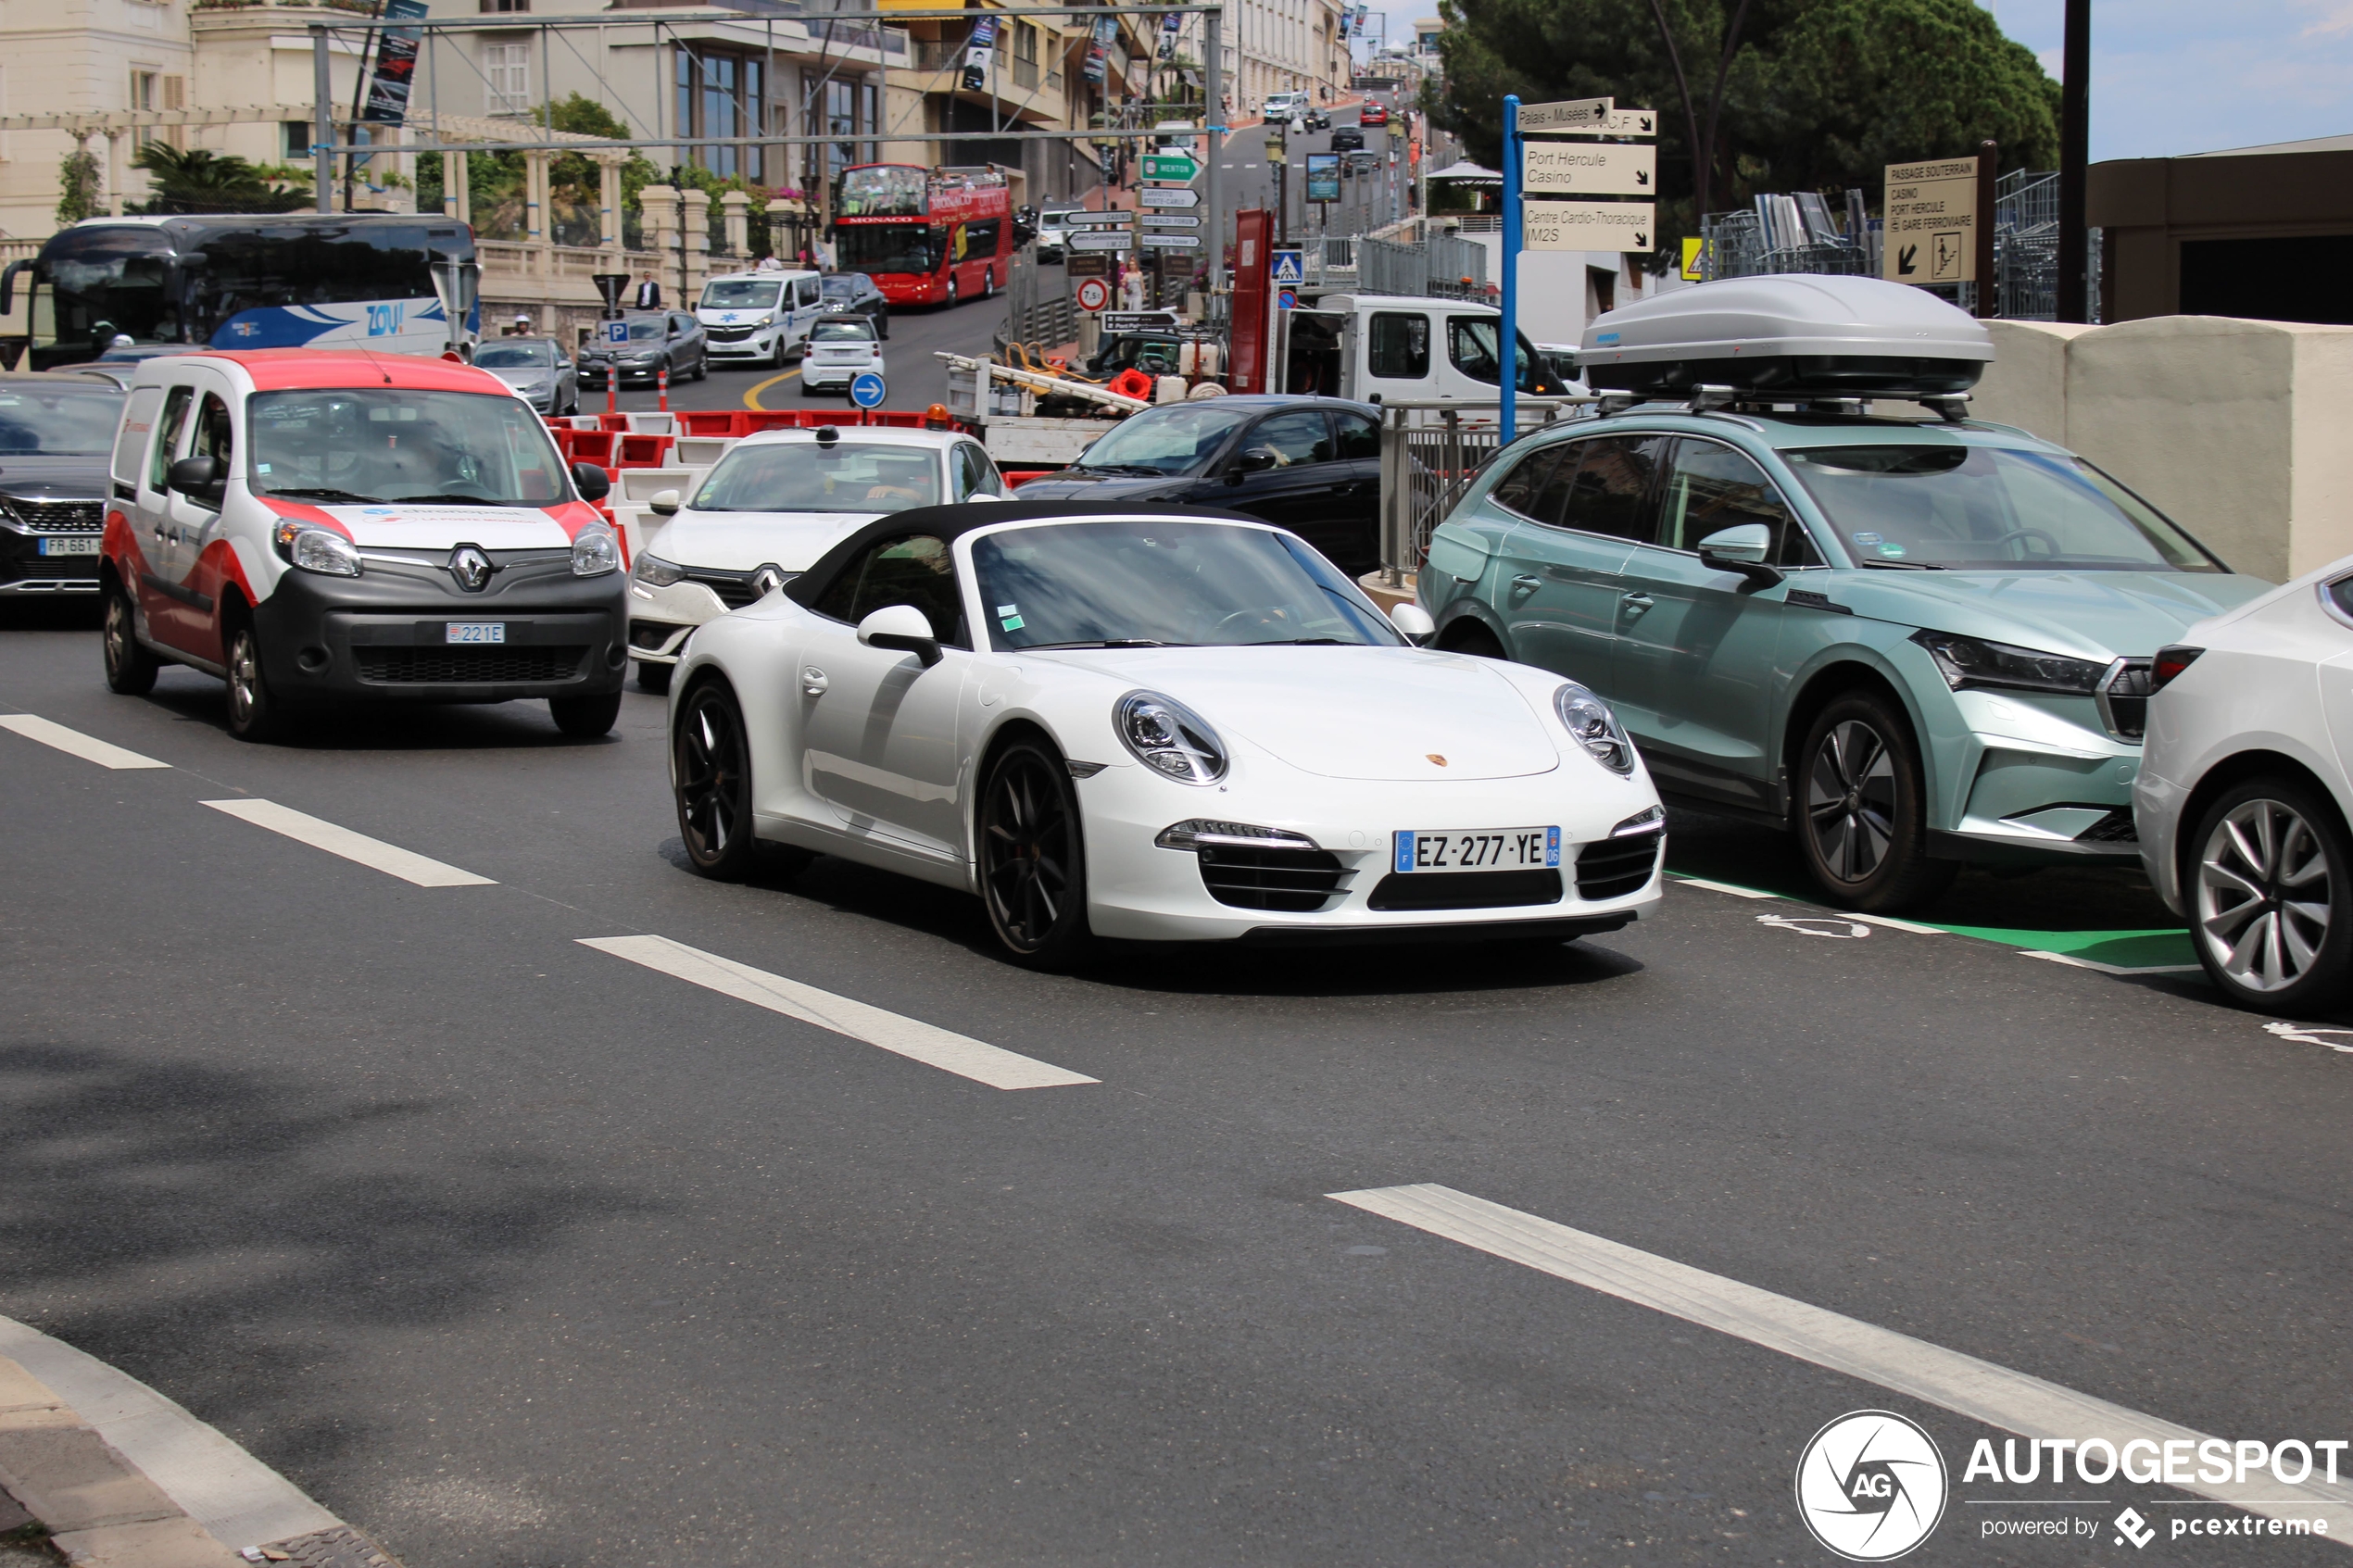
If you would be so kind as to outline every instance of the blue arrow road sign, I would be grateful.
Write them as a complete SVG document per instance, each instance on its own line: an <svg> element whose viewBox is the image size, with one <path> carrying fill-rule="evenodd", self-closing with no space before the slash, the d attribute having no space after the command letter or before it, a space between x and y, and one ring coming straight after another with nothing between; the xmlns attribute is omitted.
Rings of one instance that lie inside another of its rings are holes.
<svg viewBox="0 0 2353 1568"><path fill-rule="evenodd" d="M883 375L870 371L859 373L850 383L849 395L853 402L862 408L874 408L882 404L887 396L887 386Z"/></svg>
<svg viewBox="0 0 2353 1568"><path fill-rule="evenodd" d="M1270 251L1271 280L1276 286L1304 283L1302 251L1295 247L1284 248L1275 248Z"/></svg>

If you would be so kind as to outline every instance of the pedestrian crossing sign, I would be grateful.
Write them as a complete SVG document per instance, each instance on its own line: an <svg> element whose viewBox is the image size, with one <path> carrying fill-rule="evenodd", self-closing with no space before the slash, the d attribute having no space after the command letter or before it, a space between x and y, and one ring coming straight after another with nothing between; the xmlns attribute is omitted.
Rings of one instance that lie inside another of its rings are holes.
<svg viewBox="0 0 2353 1568"><path fill-rule="evenodd" d="M1304 283L1302 251L1296 247L1277 247L1270 250L1271 280L1277 287Z"/></svg>

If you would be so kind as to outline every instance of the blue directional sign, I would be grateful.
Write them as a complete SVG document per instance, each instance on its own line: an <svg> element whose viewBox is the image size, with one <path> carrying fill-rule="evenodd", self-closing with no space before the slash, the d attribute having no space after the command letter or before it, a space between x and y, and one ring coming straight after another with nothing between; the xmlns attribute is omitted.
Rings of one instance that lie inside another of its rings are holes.
<svg viewBox="0 0 2353 1568"><path fill-rule="evenodd" d="M624 320L616 320L603 322L603 340L610 345L625 345L628 340L628 323Z"/></svg>
<svg viewBox="0 0 2353 1568"><path fill-rule="evenodd" d="M1297 308L1298 297L1296 291L1290 288L1279 289L1277 295L1277 309L1288 310Z"/></svg>
<svg viewBox="0 0 2353 1568"><path fill-rule="evenodd" d="M849 395L858 407L870 409L880 406L887 397L887 385L883 375L867 370L851 379Z"/></svg>
<svg viewBox="0 0 2353 1568"><path fill-rule="evenodd" d="M1271 281L1277 287L1301 284L1304 282L1303 255L1299 247L1277 247L1270 250Z"/></svg>

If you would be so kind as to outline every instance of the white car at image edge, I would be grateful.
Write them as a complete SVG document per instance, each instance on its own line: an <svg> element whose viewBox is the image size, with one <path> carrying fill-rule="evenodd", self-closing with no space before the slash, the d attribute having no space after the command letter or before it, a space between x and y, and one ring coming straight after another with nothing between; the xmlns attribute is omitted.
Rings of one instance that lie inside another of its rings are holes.
<svg viewBox="0 0 2353 1568"><path fill-rule="evenodd" d="M872 321L862 316L843 316L817 320L809 330L800 375L800 390L804 395L832 391L848 393L854 379L863 373L885 375L885 355Z"/></svg>
<svg viewBox="0 0 2353 1568"><path fill-rule="evenodd" d="M2344 758L2353 744L2353 557L2187 628L2182 644L2158 649L2153 663L2144 752L2133 793L2141 856L2159 897L2187 921L2199 960L2215 985L2240 1007L2296 1016L2327 1013L2353 988L2353 801Z"/></svg>
<svg viewBox="0 0 2353 1568"><path fill-rule="evenodd" d="M1408 604L1393 626L1347 578L1294 535L1245 516L1203 510L1020 502L903 511L857 529L779 594L703 627L687 646L671 693L671 770L682 834L693 867L719 879L746 876L764 845L786 874L821 852L980 895L1002 951L1016 963L1051 968L1076 963L1096 938L1275 943L1450 936L1557 942L1621 926L1657 907L1665 821L1656 792L1615 716L1584 688L1537 668L1419 648L1428 618Z"/></svg>
<svg viewBox="0 0 2353 1568"><path fill-rule="evenodd" d="M981 445L963 433L888 427L823 428L757 433L731 447L690 496L668 490L653 496L650 508L663 521L635 555L628 593L628 646L641 688L666 690L672 669L695 629L777 591L849 533L886 513L950 502L1000 498L1008 488Z"/></svg>

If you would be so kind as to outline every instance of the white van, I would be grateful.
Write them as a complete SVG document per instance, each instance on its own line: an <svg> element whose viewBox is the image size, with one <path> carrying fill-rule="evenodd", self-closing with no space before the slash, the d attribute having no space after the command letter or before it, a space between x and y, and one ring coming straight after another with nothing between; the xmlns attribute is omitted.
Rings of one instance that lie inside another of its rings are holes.
<svg viewBox="0 0 2353 1568"><path fill-rule="evenodd" d="M696 307L696 318L705 330L711 362L765 364L780 368L803 349L811 325L824 313L819 273L812 270L745 271L709 280Z"/></svg>
<svg viewBox="0 0 2353 1568"><path fill-rule="evenodd" d="M1327 295L1310 307L1283 312L1281 358L1274 386L1287 393L1321 395L1367 402L1448 400L1493 403L1500 391L1500 310L1485 304L1441 297ZM1546 357L1522 332L1517 334L1517 389L1527 395L1558 395L1571 391Z"/></svg>
<svg viewBox="0 0 2353 1568"><path fill-rule="evenodd" d="M1307 114L1313 104L1313 95L1303 89L1271 94L1265 102L1262 117L1269 122L1286 120Z"/></svg>

